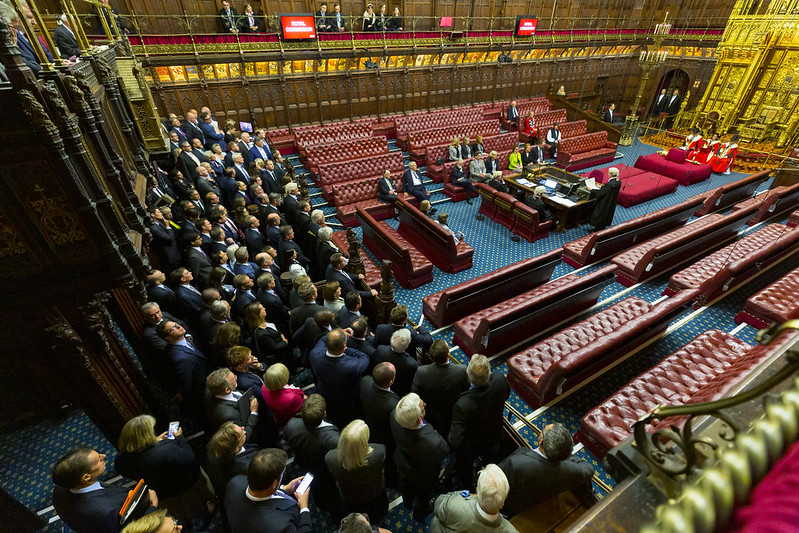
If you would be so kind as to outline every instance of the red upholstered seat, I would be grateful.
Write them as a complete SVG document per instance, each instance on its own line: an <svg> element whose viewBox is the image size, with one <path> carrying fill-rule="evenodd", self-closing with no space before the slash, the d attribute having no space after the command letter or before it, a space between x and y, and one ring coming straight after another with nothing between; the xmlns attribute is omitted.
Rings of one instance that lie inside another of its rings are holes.
<svg viewBox="0 0 799 533"><path fill-rule="evenodd" d="M518 202L513 205L514 226L513 224L512 232L519 235L530 243L536 240L547 237L553 221L551 220L541 223L539 220L539 212L522 202Z"/></svg>
<svg viewBox="0 0 799 533"><path fill-rule="evenodd" d="M766 219L778 216L794 209L799 205L799 183L793 185L776 187L770 190L764 200L760 203L758 211L747 223L749 225L754 225Z"/></svg>
<svg viewBox="0 0 799 533"><path fill-rule="evenodd" d="M386 169L390 171L394 180L401 179L404 169L404 160L401 152L396 151L390 153L361 158L353 158L349 160L319 165L319 184L322 189L322 196L332 205L334 204L332 196L332 184L370 178L380 178Z"/></svg>
<svg viewBox="0 0 799 533"><path fill-rule="evenodd" d="M546 132L553 126L555 122L561 123L565 123L567 119L566 110L562 109L552 110L547 109L545 110L536 110L534 116L538 139L545 138ZM518 136L520 142L530 142L531 138L520 129ZM527 113L520 115L520 121L528 117L529 111L525 112Z"/></svg>
<svg viewBox="0 0 799 533"><path fill-rule="evenodd" d="M753 274L787 253L795 252L799 243L799 229L793 229L781 224L771 224L739 240L696 262L671 276L664 294L671 295L684 289L699 289L705 302L711 300L721 293L745 281Z"/></svg>
<svg viewBox="0 0 799 533"><path fill-rule="evenodd" d="M747 300L743 310L736 318L737 323L745 322L759 329L766 328L772 323L782 323L799 317L799 268L793 270L775 282L753 295Z"/></svg>
<svg viewBox="0 0 799 533"><path fill-rule="evenodd" d="M511 357L508 361L508 377L512 386L531 407L538 407L579 384L665 329L670 321L688 307L697 295L696 291L685 291L654 306L644 300L629 298L615 304Z"/></svg>
<svg viewBox="0 0 799 533"><path fill-rule="evenodd" d="M711 165L703 164L697 164L685 161L686 152L678 148L672 148L669 152L667 156L662 156L657 153L639 157L634 166L638 168L669 177L678 181L680 185L686 186L703 181L711 177L712 171Z"/></svg>
<svg viewBox="0 0 799 533"><path fill-rule="evenodd" d="M633 425L639 418L659 405L682 405L694 402L690 399L713 379L729 370L733 363L753 347L723 331L711 330L700 335L653 367L632 380L583 417L577 437L590 451L600 458L631 435Z"/></svg>
<svg viewBox="0 0 799 533"><path fill-rule="evenodd" d="M436 266L446 272L455 273L472 267L473 248L463 241L457 242L452 232L435 222L426 214L404 200L400 199L395 203L399 213L400 224L397 231L410 242Z"/></svg>
<svg viewBox="0 0 799 533"><path fill-rule="evenodd" d="M340 141L347 141L357 139L370 138L372 135L371 125L363 123L347 123L321 127L316 126L312 129L299 131L295 130L295 143L301 156L305 157L307 147L315 145L326 144L330 144Z"/></svg>
<svg viewBox="0 0 799 533"><path fill-rule="evenodd" d="M561 250L557 249L544 254L532 257L453 286L423 298L423 315L437 328L451 323L480 309L486 308L534 288L548 280L559 262L558 253Z"/></svg>
<svg viewBox="0 0 799 533"><path fill-rule="evenodd" d="M500 134L499 126L496 121L487 121L475 122L467 121L456 125L433 129L414 131L409 132L408 137L408 149L410 159L417 162L418 164L423 165L426 159L426 150L427 146L442 144L446 142L451 142L454 137L461 137L465 135L473 139L478 133L484 137Z"/></svg>
<svg viewBox="0 0 799 533"><path fill-rule="evenodd" d="M787 225L791 227L796 227L799 223L799 210L792 212L787 222Z"/></svg>
<svg viewBox="0 0 799 533"><path fill-rule="evenodd" d="M746 177L740 180L727 184L721 186L714 190L711 195L707 198L704 204L695 214L697 216L703 216L706 214L724 209L729 206L752 196L760 184L762 184L769 176L772 170L765 170Z"/></svg>
<svg viewBox="0 0 799 533"><path fill-rule="evenodd" d="M661 175L625 165L621 164L613 166L619 170L619 178L622 183L617 202L620 205L627 208L676 191L678 185L677 181ZM595 178L598 183L607 184L609 167L593 170L583 176Z"/></svg>
<svg viewBox="0 0 799 533"><path fill-rule="evenodd" d="M514 204L518 202L516 198L509 194L501 191L496 191L494 195L494 203L496 207L496 211L493 220L509 229L512 229L514 222L513 208Z"/></svg>
<svg viewBox="0 0 799 533"><path fill-rule="evenodd" d="M562 139L558 146L557 166L570 171L576 170L613 161L616 153L616 144L607 140L607 131L600 131L566 139Z"/></svg>
<svg viewBox="0 0 799 533"><path fill-rule="evenodd" d="M320 145L307 147L304 159L304 167L311 172L314 178L319 172L319 165L360 158L376 156L389 153L387 141L385 137L380 136L367 139L361 139L325 145Z"/></svg>
<svg viewBox="0 0 799 533"><path fill-rule="evenodd" d="M690 218L694 210L700 206L708 193L703 193L688 199L681 203L658 210L588 235L564 245L563 257L565 262L577 268L600 261L633 245L659 235L674 228L681 226Z"/></svg>
<svg viewBox="0 0 799 533"><path fill-rule="evenodd" d="M275 128L266 132L266 136L268 143L278 150L281 154L286 155L291 154L296 152L296 147L294 143L294 136L288 128Z"/></svg>
<svg viewBox="0 0 799 533"><path fill-rule="evenodd" d="M378 178L366 178L332 185L332 194L337 212L337 216L345 227L351 227L357 225L355 214L357 207L364 208L372 216L378 220L394 217L394 208L393 204L381 202L377 199L378 193ZM394 177L396 190L401 194L402 188L402 182L401 177ZM419 202L414 197L411 202Z"/></svg>
<svg viewBox="0 0 799 533"><path fill-rule="evenodd" d="M497 191L492 187L483 183L476 183L475 186L481 199L481 203L478 212L488 218L493 220L496 214L496 206L494 198Z"/></svg>

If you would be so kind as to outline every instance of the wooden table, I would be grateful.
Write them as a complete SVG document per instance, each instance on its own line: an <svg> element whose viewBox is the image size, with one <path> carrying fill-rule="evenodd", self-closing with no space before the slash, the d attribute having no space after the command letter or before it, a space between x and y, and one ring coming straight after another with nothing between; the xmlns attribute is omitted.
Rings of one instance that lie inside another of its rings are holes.
<svg viewBox="0 0 799 533"><path fill-rule="evenodd" d="M542 195L541 197L544 202L554 210L554 216L555 226L554 231L559 232L564 232L569 228L575 227L588 221L594 208L595 199L586 199L575 202L574 205L565 205L559 202L548 195ZM520 183L516 180L525 176L522 174L516 174L504 177L504 182L513 190L527 194L533 194L536 185L527 186ZM540 175L533 177L542 180L553 176ZM528 178L530 182L534 180Z"/></svg>

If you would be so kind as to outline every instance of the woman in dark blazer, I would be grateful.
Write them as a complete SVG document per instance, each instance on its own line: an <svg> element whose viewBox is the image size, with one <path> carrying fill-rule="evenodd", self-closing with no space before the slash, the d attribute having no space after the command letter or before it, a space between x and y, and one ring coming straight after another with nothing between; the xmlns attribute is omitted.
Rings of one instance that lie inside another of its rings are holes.
<svg viewBox="0 0 799 533"><path fill-rule="evenodd" d="M294 359L292 349L284 335L280 333L274 324L267 322L266 311L261 303L252 303L245 309L246 319L252 335L252 345L253 351L258 359L268 365L279 361L291 369L297 368L299 362Z"/></svg>
<svg viewBox="0 0 799 533"><path fill-rule="evenodd" d="M336 482L342 502L342 510L345 515L354 512L366 513L373 524L381 524L388 510L388 503L383 472L383 467L386 457L386 450L383 444L369 443L370 430L364 420L356 419L346 426L341 433L337 449L329 451L325 457L325 461Z"/></svg>
<svg viewBox="0 0 799 533"><path fill-rule="evenodd" d="M120 452L115 459L115 468L119 474L136 481L144 479L146 484L158 494L159 507L165 508L180 521L189 523L208 514L208 503L215 500L208 480L192 450L182 433L182 428L178 428L173 439L169 439L166 432L156 436L154 432L155 419L149 415L141 415L131 419L124 425L120 435L119 446Z"/></svg>

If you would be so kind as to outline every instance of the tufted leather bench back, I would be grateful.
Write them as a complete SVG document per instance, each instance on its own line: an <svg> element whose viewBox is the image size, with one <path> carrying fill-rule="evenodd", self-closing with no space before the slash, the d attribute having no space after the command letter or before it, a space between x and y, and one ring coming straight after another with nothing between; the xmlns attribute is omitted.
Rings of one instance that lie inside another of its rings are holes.
<svg viewBox="0 0 799 533"><path fill-rule="evenodd" d="M446 272L452 273L471 268L474 249L464 242L456 243L454 235L404 199L398 199L395 205L399 210L400 225L398 229L399 233L407 239L436 266Z"/></svg>
<svg viewBox="0 0 799 533"><path fill-rule="evenodd" d="M374 156L382 154L388 154L389 150L387 140L385 136L379 136L366 139L360 139L325 145L310 146L306 148L306 167L315 174L318 172L318 166L322 164Z"/></svg>
<svg viewBox="0 0 799 533"><path fill-rule="evenodd" d="M380 178L376 177L348 182L332 184L332 194L335 206L339 207L361 201L378 197L378 182ZM401 176L394 177L395 189L400 193L402 189L402 181Z"/></svg>
<svg viewBox="0 0 799 533"><path fill-rule="evenodd" d="M419 131L413 131L408 134L408 142L410 151L416 151L421 150L430 145L442 144L446 142L451 142L455 136L461 137L467 135L472 139L475 135L480 134L485 137L499 134L499 124L495 121L483 121L468 124L466 123L446 127Z"/></svg>
<svg viewBox="0 0 799 533"><path fill-rule="evenodd" d="M452 110L446 110L434 111L426 113L399 118L395 120L395 129L397 138L403 140L407 138L410 132L430 129L471 122L482 118L480 113L473 108L459 108Z"/></svg>
<svg viewBox="0 0 799 533"><path fill-rule="evenodd" d="M404 160L401 152L397 151L391 153L344 161L319 165L318 176L323 187L337 183L368 177L380 176L387 169L394 173L404 171Z"/></svg>
<svg viewBox="0 0 799 533"><path fill-rule="evenodd" d="M774 322L781 323L792 319L799 318L799 268L793 270L775 282L755 294L748 299L743 310L736 319L736 322L746 322L760 329L767 327Z"/></svg>
<svg viewBox="0 0 799 533"><path fill-rule="evenodd" d="M302 153L304 153L306 148L310 146L322 144L330 144L338 142L371 137L372 133L370 124L358 124L346 123L340 125L330 126L303 131L295 134L295 142Z"/></svg>
<svg viewBox="0 0 799 533"><path fill-rule="evenodd" d="M564 139L587 134L587 120L580 120L571 122L559 123L559 129L561 133L561 138ZM538 139L546 139L546 136L551 128L551 125L544 128L538 128Z"/></svg>
<svg viewBox="0 0 799 533"><path fill-rule="evenodd" d="M555 122L564 123L567 121L566 109L558 109L556 110L551 110L543 112L537 112L534 116L537 129L545 128L548 129L553 126Z"/></svg>
<svg viewBox="0 0 799 533"><path fill-rule="evenodd" d="M578 154L594 150L605 147L605 143L607 140L607 131L599 131L571 138L560 140L558 151L573 154Z"/></svg>
<svg viewBox="0 0 799 533"><path fill-rule="evenodd" d="M730 205L741 201L751 196L755 191L759 185L769 177L771 170L767 169L731 183L725 184L712 191L701 208L696 213L697 217L726 208Z"/></svg>

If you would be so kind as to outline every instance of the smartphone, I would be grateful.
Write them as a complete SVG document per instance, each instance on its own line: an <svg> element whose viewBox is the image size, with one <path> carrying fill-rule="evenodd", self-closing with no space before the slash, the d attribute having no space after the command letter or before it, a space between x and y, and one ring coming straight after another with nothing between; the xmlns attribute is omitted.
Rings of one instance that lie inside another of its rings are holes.
<svg viewBox="0 0 799 533"><path fill-rule="evenodd" d="M295 494L304 494L308 489L310 485L314 478L314 476L310 472L305 475L300 483L295 490Z"/></svg>
<svg viewBox="0 0 799 533"><path fill-rule="evenodd" d="M179 428L179 421L174 421L169 424L167 439L175 439L176 434Z"/></svg>

